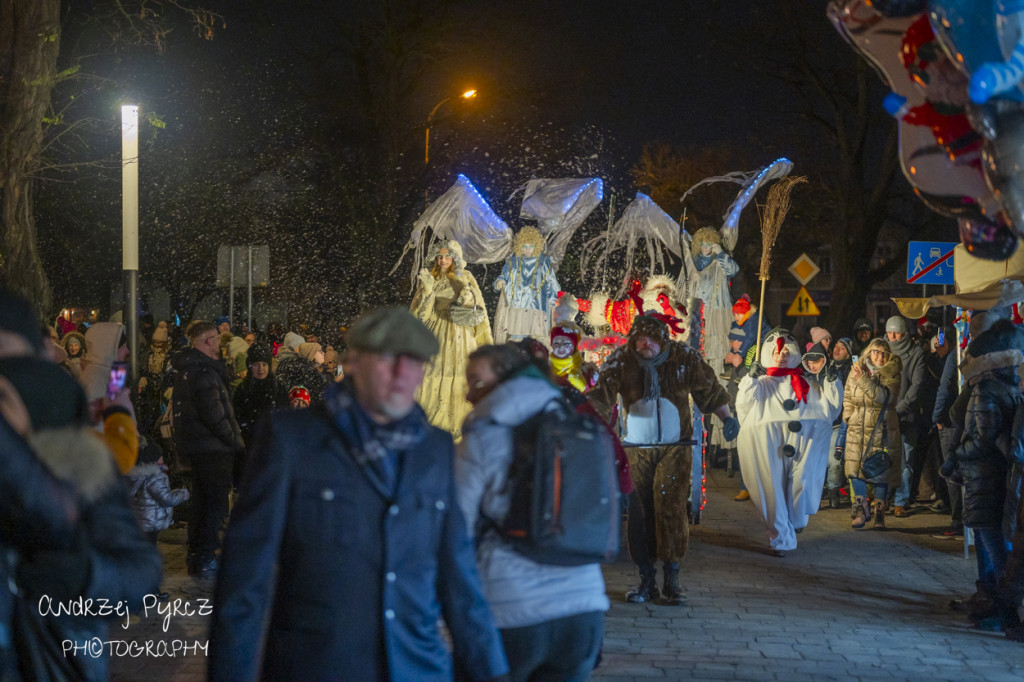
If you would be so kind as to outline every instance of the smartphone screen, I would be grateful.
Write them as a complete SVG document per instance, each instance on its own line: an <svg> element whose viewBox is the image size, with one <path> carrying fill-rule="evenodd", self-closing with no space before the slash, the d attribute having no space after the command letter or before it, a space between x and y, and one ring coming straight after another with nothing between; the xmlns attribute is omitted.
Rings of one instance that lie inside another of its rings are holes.
<svg viewBox="0 0 1024 682"><path fill-rule="evenodd" d="M945 333L944 329L939 328L937 336L937 341L938 345L945 345Z"/></svg>
<svg viewBox="0 0 1024 682"><path fill-rule="evenodd" d="M107 397L112 400L119 394L124 387L127 374L127 363L115 362L111 367L109 380L107 388Z"/></svg>

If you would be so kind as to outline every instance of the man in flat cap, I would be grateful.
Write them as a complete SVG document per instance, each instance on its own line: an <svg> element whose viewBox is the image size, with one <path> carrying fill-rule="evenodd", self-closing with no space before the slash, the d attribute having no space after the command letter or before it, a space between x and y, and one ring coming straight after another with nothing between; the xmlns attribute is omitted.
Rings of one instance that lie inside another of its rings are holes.
<svg viewBox="0 0 1024 682"><path fill-rule="evenodd" d="M413 397L424 376L424 365L440 348L434 335L407 310L387 307L367 313L354 323L348 334L350 370L343 382L330 385L325 403L307 410L273 412L257 429L253 450L225 538L211 631L209 679L214 680L381 680L451 680L456 667L466 679L485 680L503 677L509 668L476 572L474 550L453 489L453 443L450 434L430 425ZM443 618L451 635L454 662L437 623ZM265 617L269 619L263 655L259 652Z"/></svg>

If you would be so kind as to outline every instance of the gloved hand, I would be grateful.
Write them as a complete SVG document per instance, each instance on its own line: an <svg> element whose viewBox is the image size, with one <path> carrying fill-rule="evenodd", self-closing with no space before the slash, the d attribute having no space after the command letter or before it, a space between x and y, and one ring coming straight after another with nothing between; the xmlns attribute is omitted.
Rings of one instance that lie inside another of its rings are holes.
<svg viewBox="0 0 1024 682"><path fill-rule="evenodd" d="M434 279L430 271L424 268L419 271L418 276L419 285L424 293L431 293L434 287Z"/></svg>
<svg viewBox="0 0 1024 682"><path fill-rule="evenodd" d="M766 375L766 370L759 362L755 360L750 366L748 372L749 376L756 378Z"/></svg>
<svg viewBox="0 0 1024 682"><path fill-rule="evenodd" d="M723 250L721 245L717 243L712 243L711 250L712 254L717 255L722 254Z"/></svg>
<svg viewBox="0 0 1024 682"><path fill-rule="evenodd" d="M834 450L833 456L836 461L843 461L844 457L844 448L837 446Z"/></svg>
<svg viewBox="0 0 1024 682"><path fill-rule="evenodd" d="M955 459L950 458L945 461L940 468L939 473L944 479L956 485L963 485L963 476Z"/></svg>
<svg viewBox="0 0 1024 682"><path fill-rule="evenodd" d="M723 435L726 441L732 441L737 437L740 430L740 425L736 417L731 416L723 421Z"/></svg>

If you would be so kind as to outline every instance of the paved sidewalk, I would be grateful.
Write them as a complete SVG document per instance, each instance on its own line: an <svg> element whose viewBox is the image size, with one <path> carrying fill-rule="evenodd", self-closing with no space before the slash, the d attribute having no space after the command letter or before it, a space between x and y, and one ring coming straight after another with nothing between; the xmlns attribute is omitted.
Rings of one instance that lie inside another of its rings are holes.
<svg viewBox="0 0 1024 682"><path fill-rule="evenodd" d="M930 534L947 525L950 517L923 513L902 519L886 516L887 531L850 530L849 508L821 511L798 538L799 548L779 558L768 555L766 535L751 503L732 501L740 482L715 469L709 479L707 503L701 525L692 528L690 549L681 571L681 581L689 596L685 608L623 602L623 593L638 580L634 568L625 560L605 572L613 607L608 615L604 660L596 675L603 680L691 679L704 680L1007 680L1024 680L1024 645L1006 640L1001 633L976 632L961 615L948 609L949 599L974 592L976 558L963 559L963 540L934 540Z"/></svg>
<svg viewBox="0 0 1024 682"><path fill-rule="evenodd" d="M948 523L948 517L923 513L902 520L887 516L888 532L849 530L849 509L819 512L799 537L800 547L782 559L767 555L765 537L752 504L731 501L740 483L715 469L708 483L708 501L701 525L693 528L690 550L680 574L689 599L686 607L624 603L623 594L637 579L627 556L605 571L613 606L607 617L604 659L595 676L602 680L692 679L703 680L978 680L1015 682L1024 679L1024 645L1007 641L1001 634L976 631L946 606L951 598L972 592L977 568L973 557L964 560L961 541L932 539L929 535ZM200 653L173 657L114 657L111 666L114 680L183 682L204 679L205 657ZM135 615L127 631L115 625L109 639L205 642L208 617L171 615L163 632L163 615L152 611L145 617ZM166 563L165 589L197 609L199 599L209 599L212 586L184 575L184 531L167 531L160 540Z"/></svg>

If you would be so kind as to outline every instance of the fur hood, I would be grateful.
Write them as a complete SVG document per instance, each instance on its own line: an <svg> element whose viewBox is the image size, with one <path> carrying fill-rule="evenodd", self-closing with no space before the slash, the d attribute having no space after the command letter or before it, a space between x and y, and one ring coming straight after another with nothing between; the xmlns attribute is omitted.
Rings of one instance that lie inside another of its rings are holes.
<svg viewBox="0 0 1024 682"><path fill-rule="evenodd" d="M965 383L976 384L985 375L1001 369L1015 369L1019 367L1024 359L1020 350L1014 349L1007 349L984 354L977 357L971 357L962 370Z"/></svg>
<svg viewBox="0 0 1024 682"><path fill-rule="evenodd" d="M112 489L118 482L112 454L103 442L100 435L92 429L81 427L63 427L38 431L29 436L29 442L39 458L57 478L72 485L83 500L93 502Z"/></svg>

